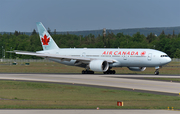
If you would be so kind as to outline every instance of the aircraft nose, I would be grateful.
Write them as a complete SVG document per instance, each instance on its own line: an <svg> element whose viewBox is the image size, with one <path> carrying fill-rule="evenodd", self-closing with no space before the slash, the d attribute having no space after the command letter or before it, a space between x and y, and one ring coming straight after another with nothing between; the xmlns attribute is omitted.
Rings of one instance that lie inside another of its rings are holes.
<svg viewBox="0 0 180 114"><path fill-rule="evenodd" d="M170 63L172 60L169 56L167 59L167 63Z"/></svg>
<svg viewBox="0 0 180 114"><path fill-rule="evenodd" d="M164 65L170 63L171 62L171 58L169 57L164 57L164 58L160 60L160 63Z"/></svg>

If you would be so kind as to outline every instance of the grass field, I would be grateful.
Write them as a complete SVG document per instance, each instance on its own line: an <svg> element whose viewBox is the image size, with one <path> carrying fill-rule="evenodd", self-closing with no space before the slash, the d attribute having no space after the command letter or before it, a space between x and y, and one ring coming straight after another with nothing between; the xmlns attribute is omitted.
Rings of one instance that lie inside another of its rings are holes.
<svg viewBox="0 0 180 114"><path fill-rule="evenodd" d="M49 62L45 63L43 62L39 63L39 62L30 63L30 65L25 65L25 63L19 63L16 65L10 65L10 63L5 63L1 62L0 65L0 72L3 73L81 73L82 70L84 70L84 68L81 68L73 66L69 66L53 62ZM180 62L171 62L171 63L161 69L160 70L160 74L169 74L180 75ZM124 67L120 68L112 68L117 71L115 72L118 74L154 74L155 68L147 68L145 71L141 72L130 71L128 68ZM98 73L97 71L96 73Z"/></svg>
<svg viewBox="0 0 180 114"><path fill-rule="evenodd" d="M26 82L14 81L2 81L1 79L0 84L0 108L3 109L95 109L98 107L101 109L167 109L167 107L174 107L174 109L180 109L180 97L176 96L157 95L148 93L133 92L122 90L117 90L103 89L91 87L78 86L74 85L67 85L47 83ZM123 101L125 106L121 107L117 106L117 101Z"/></svg>

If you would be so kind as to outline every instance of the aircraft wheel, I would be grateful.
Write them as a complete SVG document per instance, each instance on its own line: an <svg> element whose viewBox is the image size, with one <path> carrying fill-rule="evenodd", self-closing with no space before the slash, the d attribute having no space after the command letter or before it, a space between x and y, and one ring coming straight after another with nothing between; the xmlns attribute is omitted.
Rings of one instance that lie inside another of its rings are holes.
<svg viewBox="0 0 180 114"><path fill-rule="evenodd" d="M94 74L94 71L83 70L82 73L83 74Z"/></svg>
<svg viewBox="0 0 180 114"><path fill-rule="evenodd" d="M88 74L94 74L94 71L88 71Z"/></svg>
<svg viewBox="0 0 180 114"><path fill-rule="evenodd" d="M88 71L85 71L85 74L88 74Z"/></svg>
<svg viewBox="0 0 180 114"><path fill-rule="evenodd" d="M154 73L155 75L159 75L159 71L157 69Z"/></svg>
<svg viewBox="0 0 180 114"><path fill-rule="evenodd" d="M112 74L112 71L110 69L109 74Z"/></svg>
<svg viewBox="0 0 180 114"><path fill-rule="evenodd" d="M116 72L114 69L113 71L112 71L114 75Z"/></svg>
<svg viewBox="0 0 180 114"><path fill-rule="evenodd" d="M107 74L115 74L117 72L114 70L109 70L107 71L102 73Z"/></svg>

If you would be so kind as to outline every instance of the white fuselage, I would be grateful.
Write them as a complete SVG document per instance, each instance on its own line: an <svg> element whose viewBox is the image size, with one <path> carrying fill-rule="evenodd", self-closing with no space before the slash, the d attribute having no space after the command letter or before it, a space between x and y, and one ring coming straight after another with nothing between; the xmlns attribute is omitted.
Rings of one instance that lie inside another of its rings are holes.
<svg viewBox="0 0 180 114"><path fill-rule="evenodd" d="M108 60L108 59L116 61L116 62L110 64L110 67L153 67L162 66L171 62L171 58L167 56L167 54L163 52L157 50L151 49L134 49L128 48L130 49L122 48L116 48L118 49L112 48L95 48L97 49L89 48L65 48L63 49L57 49L53 50L39 51L39 53L53 54L69 56L78 57L92 58L104 60ZM67 61L63 61L59 59L53 59L51 58L50 60L58 62L63 64L70 65L75 65L73 64L77 61L75 60Z"/></svg>

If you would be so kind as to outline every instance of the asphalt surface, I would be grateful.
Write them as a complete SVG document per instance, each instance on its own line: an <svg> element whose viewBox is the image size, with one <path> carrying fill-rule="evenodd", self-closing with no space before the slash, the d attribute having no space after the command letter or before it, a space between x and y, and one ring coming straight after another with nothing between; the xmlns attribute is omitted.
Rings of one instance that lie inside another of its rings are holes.
<svg viewBox="0 0 180 114"><path fill-rule="evenodd" d="M5 80L12 80L31 81L43 82L56 83L68 84L77 85L90 86L97 87L115 89L123 89L133 91L138 91L152 93L169 95L178 96L180 92L180 83L178 82L150 80L143 77L151 77L156 78L154 77L169 78L180 78L180 76L162 75L157 76L155 75L94 75L72 74L11 74L13 73L9 74L3 73L5 74L0 74L0 79Z"/></svg>

